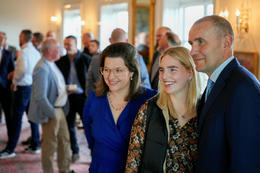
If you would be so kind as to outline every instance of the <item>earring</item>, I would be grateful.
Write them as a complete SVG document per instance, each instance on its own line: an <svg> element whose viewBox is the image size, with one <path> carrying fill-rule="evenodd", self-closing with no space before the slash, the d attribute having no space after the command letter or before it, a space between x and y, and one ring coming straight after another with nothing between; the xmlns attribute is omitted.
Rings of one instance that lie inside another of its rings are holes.
<svg viewBox="0 0 260 173"><path fill-rule="evenodd" d="M130 80L133 80L133 76L132 77L131 75Z"/></svg>

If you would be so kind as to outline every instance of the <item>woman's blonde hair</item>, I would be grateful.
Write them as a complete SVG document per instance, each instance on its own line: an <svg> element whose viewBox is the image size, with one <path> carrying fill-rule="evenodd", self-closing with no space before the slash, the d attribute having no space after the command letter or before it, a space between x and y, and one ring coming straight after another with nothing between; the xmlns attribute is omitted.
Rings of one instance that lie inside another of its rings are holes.
<svg viewBox="0 0 260 173"><path fill-rule="evenodd" d="M172 47L168 49L161 55L160 60L161 61L167 55L177 60L184 66L186 70L188 70L192 72L192 77L190 81L189 80L188 93L187 104L189 113L196 111L196 107L198 96L197 92L196 73L195 66L194 62L189 53L189 50L183 47ZM160 93L159 100L158 100L160 103L169 104L169 96L165 91L164 87L159 80L159 89ZM174 107L172 110L172 106L167 105L170 110L171 114L173 114L173 116L176 116L176 112L174 111Z"/></svg>

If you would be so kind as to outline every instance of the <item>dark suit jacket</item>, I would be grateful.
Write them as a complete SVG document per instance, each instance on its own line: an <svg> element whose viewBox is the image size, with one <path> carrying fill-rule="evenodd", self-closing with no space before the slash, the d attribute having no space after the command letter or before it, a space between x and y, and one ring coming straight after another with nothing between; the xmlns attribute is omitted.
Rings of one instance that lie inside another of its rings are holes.
<svg viewBox="0 0 260 173"><path fill-rule="evenodd" d="M8 73L12 72L14 69L14 60L11 52L7 50L3 49L2 52L2 58L0 64L0 85L4 88L10 87L9 86L9 85L11 81L8 81L7 76L8 78Z"/></svg>
<svg viewBox="0 0 260 173"><path fill-rule="evenodd" d="M85 90L86 78L89 66L91 59L91 57L79 51L78 52L76 56L73 61L74 61L77 74L78 79L82 89L83 89L85 93ZM67 54L66 55L61 57L60 60L56 61L57 66L58 66L62 73L65 79L66 84L68 84L68 78L70 71L70 60Z"/></svg>
<svg viewBox="0 0 260 173"><path fill-rule="evenodd" d="M199 127L199 157L197 169L197 173L255 173L260 172L260 85L257 79L234 59L224 68L213 87L205 104L205 91L198 107Z"/></svg>
<svg viewBox="0 0 260 173"><path fill-rule="evenodd" d="M150 72L151 88L157 90L158 90L159 76L159 66L156 68L158 69L151 69ZM160 56L160 52L158 51L156 51L153 56L152 65L151 63L151 68L152 68L154 64ZM152 78L152 72L155 70L156 72L154 78Z"/></svg>

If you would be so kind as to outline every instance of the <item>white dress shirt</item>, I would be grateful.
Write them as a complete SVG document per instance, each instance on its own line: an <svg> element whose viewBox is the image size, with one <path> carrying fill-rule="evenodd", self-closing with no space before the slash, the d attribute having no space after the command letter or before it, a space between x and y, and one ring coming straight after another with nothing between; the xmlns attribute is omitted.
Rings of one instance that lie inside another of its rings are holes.
<svg viewBox="0 0 260 173"><path fill-rule="evenodd" d="M16 62L16 66L14 72L13 81L12 81L14 85L23 86L33 85L32 84L32 76L33 70L38 61L40 60L41 56L40 54L35 48L30 41L21 47L21 51L19 56L18 57Z"/></svg>
<svg viewBox="0 0 260 173"><path fill-rule="evenodd" d="M47 61L51 68L57 79L58 85L57 83L58 88L58 92L59 94L56 101L55 102L54 106L57 107L62 107L66 104L68 96L67 95L66 86L64 78L62 74L54 62L51 62L47 60Z"/></svg>

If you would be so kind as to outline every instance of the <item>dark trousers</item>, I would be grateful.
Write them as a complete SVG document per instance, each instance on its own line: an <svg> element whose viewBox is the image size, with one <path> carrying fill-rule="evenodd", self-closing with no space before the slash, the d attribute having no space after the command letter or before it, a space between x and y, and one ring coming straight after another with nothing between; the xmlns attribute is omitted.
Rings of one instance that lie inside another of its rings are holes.
<svg viewBox="0 0 260 173"><path fill-rule="evenodd" d="M14 152L14 150L18 142L21 130L22 122L22 117L26 109L28 110L29 103L31 94L31 86L18 86L16 91L14 93L14 105L13 112L14 110L13 119L13 123L12 121L13 126L12 131L12 135L10 139L8 141L7 148L10 152ZM31 144L33 148L38 148L40 143L39 138L39 128L38 124L31 122L30 121L32 133L32 142Z"/></svg>
<svg viewBox="0 0 260 173"><path fill-rule="evenodd" d="M83 111L85 100L85 94L71 94L70 96L69 94L69 98L70 108L69 113L66 118L67 120L68 128L70 137L71 149L73 154L78 154L79 152L79 147L77 143L76 131L75 126L76 113L79 113L82 121L83 115Z"/></svg>
<svg viewBox="0 0 260 173"><path fill-rule="evenodd" d="M2 106L2 109L5 115L6 126L7 130L8 139L10 139L12 134L12 121L13 117L12 106L12 102L13 98L12 93L9 87L7 88L3 88L0 84L0 102ZM2 113L1 111L0 113Z"/></svg>

